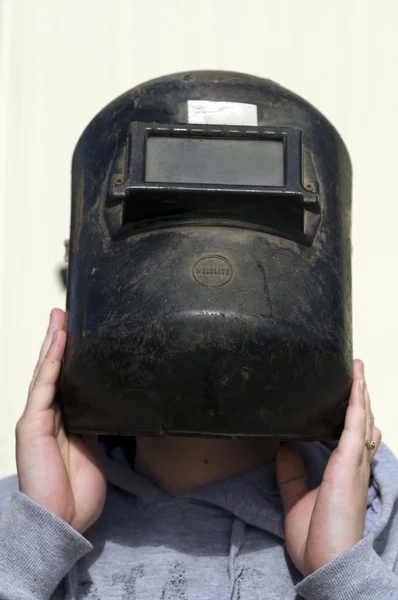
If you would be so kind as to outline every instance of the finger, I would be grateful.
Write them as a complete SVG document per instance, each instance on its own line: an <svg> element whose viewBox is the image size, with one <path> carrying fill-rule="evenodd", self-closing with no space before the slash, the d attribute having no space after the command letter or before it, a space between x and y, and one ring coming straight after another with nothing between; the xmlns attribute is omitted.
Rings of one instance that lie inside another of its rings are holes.
<svg viewBox="0 0 398 600"><path fill-rule="evenodd" d="M296 502L308 491L308 483L307 476L304 464L298 449L291 444L284 444L279 447L276 460L277 480L280 491L284 509L285 515L287 515Z"/></svg>
<svg viewBox="0 0 398 600"><path fill-rule="evenodd" d="M349 402L346 414L344 428L337 447L336 452L344 464L348 467L356 468L363 462L366 448L365 443L367 416L365 392L365 381L362 377L354 379ZM356 374L360 373L360 369L356 368Z"/></svg>
<svg viewBox="0 0 398 600"><path fill-rule="evenodd" d="M39 368L36 377L29 394L26 409L26 413L31 416L39 411L45 410L49 408L53 402L56 386L66 342L66 333L62 330L57 330L54 334L48 351Z"/></svg>
<svg viewBox="0 0 398 600"><path fill-rule="evenodd" d="M382 434L381 430L377 427L375 425L373 433L373 438L371 438L375 441L376 445L376 446L374 450L367 450L368 454L369 463L371 463L373 460L380 446L382 439Z"/></svg>
<svg viewBox="0 0 398 600"><path fill-rule="evenodd" d="M354 380L357 379L364 379L365 377L364 368L364 364L361 360L357 359L355 359L353 363L353 376Z"/></svg>
<svg viewBox="0 0 398 600"><path fill-rule="evenodd" d="M54 332L53 317L53 311L51 311L50 318L48 326L45 337L40 350L38 359L36 364L34 370L30 386L32 386L37 374L37 372L44 357L48 350Z"/></svg>
<svg viewBox="0 0 398 600"><path fill-rule="evenodd" d="M51 311L50 318L50 323L48 328L46 337L41 349L40 353L39 362L41 363L44 359L49 349L52 339L54 332L59 329L63 329L65 314L61 309L56 308Z"/></svg>
<svg viewBox="0 0 398 600"><path fill-rule="evenodd" d="M365 382L365 392L366 390L366 384L365 375L364 364L361 360L357 359L355 359L353 365L353 369L354 381L357 379L363 379ZM368 410L368 406L366 404L366 410ZM368 413L366 418L368 419ZM365 399L366 401L366 397L365 395Z"/></svg>
<svg viewBox="0 0 398 600"><path fill-rule="evenodd" d="M37 373L49 349L53 335L56 330L61 328L64 321L64 312L60 309L53 309L50 315L50 319L45 338L42 344L38 360L35 367L30 386L31 388L36 378Z"/></svg>
<svg viewBox="0 0 398 600"><path fill-rule="evenodd" d="M373 440L374 438L374 418L371 407L371 401L367 386L365 381L365 391L366 409L367 413L366 434L365 439L368 440Z"/></svg>

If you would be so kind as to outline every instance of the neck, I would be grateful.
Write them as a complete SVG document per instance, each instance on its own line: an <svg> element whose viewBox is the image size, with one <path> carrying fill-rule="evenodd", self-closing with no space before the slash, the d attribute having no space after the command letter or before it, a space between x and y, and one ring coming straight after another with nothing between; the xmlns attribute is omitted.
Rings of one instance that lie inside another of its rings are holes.
<svg viewBox="0 0 398 600"><path fill-rule="evenodd" d="M189 438L167 437L141 437L136 438L136 453L134 461L134 470L149 479L167 494L178 495L190 490L231 477L244 473L274 459L280 442L274 439L270 440L257 438L240 440L224 439Z"/></svg>

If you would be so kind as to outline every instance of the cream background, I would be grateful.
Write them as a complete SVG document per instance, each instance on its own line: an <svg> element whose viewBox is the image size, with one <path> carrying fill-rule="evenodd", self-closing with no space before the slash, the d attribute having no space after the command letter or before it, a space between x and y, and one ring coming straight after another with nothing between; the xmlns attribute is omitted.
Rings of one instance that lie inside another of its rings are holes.
<svg viewBox="0 0 398 600"><path fill-rule="evenodd" d="M64 295L56 274L63 259L63 240L69 236L70 162L75 142L88 121L108 101L141 81L170 72L209 68L242 71L268 77L301 94L323 111L341 132L349 148L354 166L353 260L354 284L354 338L356 354L365 360L376 418L390 447L398 454L397 358L398 314L397 234L398 214L398 195L396 191L398 122L397 107L398 4L393 0L244 0L183 0L0 0L0 284L1 345L0 444L0 477L14 471L14 427L25 402L26 393L51 306L64 306Z"/></svg>

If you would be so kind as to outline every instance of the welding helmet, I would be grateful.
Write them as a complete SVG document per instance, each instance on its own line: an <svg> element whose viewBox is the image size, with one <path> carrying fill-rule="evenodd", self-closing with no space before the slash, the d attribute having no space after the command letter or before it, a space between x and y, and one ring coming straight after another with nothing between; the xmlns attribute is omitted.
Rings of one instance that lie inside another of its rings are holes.
<svg viewBox="0 0 398 600"><path fill-rule="evenodd" d="M77 144L73 157L71 222L67 293L67 343L58 394L67 428L70 432L116 435L165 435L240 437L259 436L290 439L335 439L341 434L352 378L351 255L351 166L345 144L330 122L307 101L268 79L232 72L200 71L165 76L139 85L112 101L89 124Z"/></svg>

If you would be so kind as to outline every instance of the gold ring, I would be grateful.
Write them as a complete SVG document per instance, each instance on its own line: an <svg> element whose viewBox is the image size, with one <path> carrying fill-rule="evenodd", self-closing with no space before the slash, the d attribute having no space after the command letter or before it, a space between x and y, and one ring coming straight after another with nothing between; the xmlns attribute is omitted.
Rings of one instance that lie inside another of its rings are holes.
<svg viewBox="0 0 398 600"><path fill-rule="evenodd" d="M376 442L373 440L365 440L365 444L368 449L371 450L375 450L376 448Z"/></svg>

